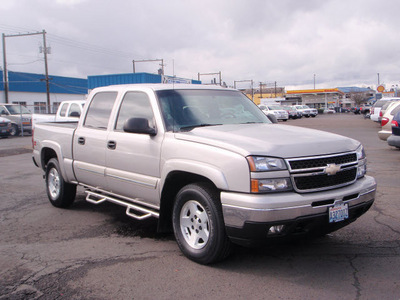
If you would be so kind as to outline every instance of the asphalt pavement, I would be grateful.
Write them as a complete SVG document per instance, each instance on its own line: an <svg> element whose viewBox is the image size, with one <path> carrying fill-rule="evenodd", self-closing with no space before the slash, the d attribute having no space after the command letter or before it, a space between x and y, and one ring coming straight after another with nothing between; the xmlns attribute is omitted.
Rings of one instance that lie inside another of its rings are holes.
<svg viewBox="0 0 400 300"><path fill-rule="evenodd" d="M221 299L400 299L400 169L400 150L390 147L378 138L379 125L354 114L319 115L315 118L288 121L282 124L320 129L348 136L359 140L364 144L368 159L368 173L376 178L378 184L377 197L371 209L352 224L322 238L256 248L235 247L234 252L223 262L209 266L196 264L183 256L175 242L173 234L157 234L157 219L138 221L126 216L124 208L108 203L97 205L86 202L83 190L79 187L75 204L69 209L58 209L50 205L46 194L42 171L33 165L31 158L31 137L0 139L0 299Z"/></svg>

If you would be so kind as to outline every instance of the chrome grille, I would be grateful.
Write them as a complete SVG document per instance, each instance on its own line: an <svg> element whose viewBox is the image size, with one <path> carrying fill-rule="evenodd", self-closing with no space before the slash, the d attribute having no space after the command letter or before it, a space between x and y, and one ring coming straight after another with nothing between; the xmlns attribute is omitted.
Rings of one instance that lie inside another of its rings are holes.
<svg viewBox="0 0 400 300"><path fill-rule="evenodd" d="M293 185L297 192L311 192L325 190L347 185L355 182L357 175L357 170L358 162L356 153L348 153L335 155L316 157L312 157L293 159L288 159L287 162L290 167L290 171ZM326 169L330 165L340 166L340 168L335 174L329 174Z"/></svg>
<svg viewBox="0 0 400 300"><path fill-rule="evenodd" d="M341 155L335 156L331 156L319 158L309 158L298 160L290 160L289 163L292 170L305 169L323 167L327 166L325 165L336 163L334 164L340 165L357 161L357 157L355 152L350 154Z"/></svg>

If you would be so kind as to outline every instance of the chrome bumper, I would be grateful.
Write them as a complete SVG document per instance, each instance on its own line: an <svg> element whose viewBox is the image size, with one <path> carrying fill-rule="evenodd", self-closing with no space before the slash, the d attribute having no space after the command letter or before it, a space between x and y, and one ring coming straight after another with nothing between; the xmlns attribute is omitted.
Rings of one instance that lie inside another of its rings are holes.
<svg viewBox="0 0 400 300"><path fill-rule="evenodd" d="M221 192L221 198L224 220L227 227L243 228L245 223L267 223L283 221L289 221L301 217L316 215L327 213L328 209L336 203L344 202L349 204L349 210L353 206L369 202L374 200L376 191L376 183L374 177L366 176L358 180L352 185L337 189L320 192L300 194L293 192L287 193L265 194L260 195L226 192Z"/></svg>

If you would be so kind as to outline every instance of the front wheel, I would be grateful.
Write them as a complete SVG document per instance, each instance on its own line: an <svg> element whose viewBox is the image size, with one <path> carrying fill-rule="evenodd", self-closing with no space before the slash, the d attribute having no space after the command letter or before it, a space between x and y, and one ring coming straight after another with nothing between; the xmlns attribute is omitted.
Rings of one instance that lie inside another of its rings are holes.
<svg viewBox="0 0 400 300"><path fill-rule="evenodd" d="M48 197L52 205L59 208L66 208L72 205L75 199L76 193L76 185L67 183L62 177L58 160L53 158L48 161L46 172L46 188Z"/></svg>
<svg viewBox="0 0 400 300"><path fill-rule="evenodd" d="M231 245L225 231L225 227L222 214L222 210L218 191L209 184L202 183L190 184L182 188L177 195L175 201L173 209L173 225L175 237L179 247L185 256L194 261L203 264L207 264L214 263L223 259L229 254Z"/></svg>

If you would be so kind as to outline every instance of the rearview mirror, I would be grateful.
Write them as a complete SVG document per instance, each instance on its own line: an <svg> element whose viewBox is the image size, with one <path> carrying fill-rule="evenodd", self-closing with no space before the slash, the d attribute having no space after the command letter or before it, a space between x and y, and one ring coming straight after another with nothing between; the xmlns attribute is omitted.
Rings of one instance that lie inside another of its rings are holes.
<svg viewBox="0 0 400 300"><path fill-rule="evenodd" d="M271 114L268 114L267 116L269 120L273 123L278 123L276 116Z"/></svg>

